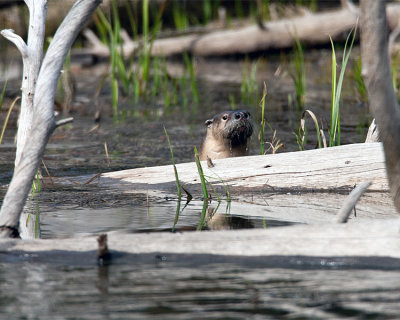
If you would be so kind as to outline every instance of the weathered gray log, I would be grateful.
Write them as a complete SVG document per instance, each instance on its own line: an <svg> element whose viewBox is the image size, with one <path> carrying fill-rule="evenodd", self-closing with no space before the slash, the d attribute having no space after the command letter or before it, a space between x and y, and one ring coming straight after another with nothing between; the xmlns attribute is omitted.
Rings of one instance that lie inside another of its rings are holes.
<svg viewBox="0 0 400 320"><path fill-rule="evenodd" d="M296 44L296 37L301 41L310 45L329 43L329 35L335 40L343 37L355 24L359 15L359 9L352 5L347 5L338 10L306 15L282 20L266 22L263 29L256 25L228 30L216 31L200 35L194 34L170 38L158 39L153 42L151 54L155 56L165 56L189 52L196 56L219 55L254 52L262 50L286 48L291 47ZM86 51L92 55L109 56L109 49L96 38L93 32L87 31L85 36L93 46ZM387 10L389 25L392 30L397 27L400 16L400 4L389 4ZM140 42L130 40L125 42L123 46L123 53L128 57L140 47Z"/></svg>
<svg viewBox="0 0 400 320"><path fill-rule="evenodd" d="M34 177L49 137L57 125L54 118L54 96L58 78L67 53L79 31L102 0L78 0L73 6L54 36L41 65L36 84L26 92L33 101L33 111L31 123L26 134L29 139L29 143L25 143L20 151L20 157L16 163L13 177L4 199L0 213L0 236L17 236L19 219ZM43 10L47 1L33 1L27 0L30 11ZM20 38L17 42L23 56L28 55L28 60L24 60L24 64L34 62L29 60L28 50ZM44 13L38 16L33 14L30 18L42 19L33 23L33 25L41 25L44 31L45 19ZM31 41L43 43L43 39L37 39ZM44 35L40 33L31 36L39 37ZM33 6L40 4L38 8ZM36 50L40 46L34 46ZM9 37L12 32L8 32Z"/></svg>
<svg viewBox="0 0 400 320"><path fill-rule="evenodd" d="M361 3L361 37L362 71L365 79L370 107L375 116L377 124L379 128L379 135L384 145L390 187L396 208L400 212L400 111L395 93L393 87L389 62L387 35L387 21L385 11L386 1L363 0Z"/></svg>
<svg viewBox="0 0 400 320"><path fill-rule="evenodd" d="M259 191L269 192L322 191L349 190L364 181L372 181L369 191L379 191L384 192L388 190L383 150L381 143L369 143L367 144L355 144L329 148L311 150L300 152L292 152L269 155L221 159L213 161L215 166L209 169L204 161L203 164L204 173L208 180L223 191L224 184L228 186L233 196L235 192L248 193ZM159 196L160 192L171 195L176 195L176 191L174 171L171 165L163 166L132 169L102 174L99 178L94 180L99 186L135 192L147 193L152 196ZM196 164L192 163L176 164L180 180L187 190L195 195L198 191L201 195L201 186L197 171ZM84 183L89 180L89 176L71 178L76 182Z"/></svg>
<svg viewBox="0 0 400 320"><path fill-rule="evenodd" d="M399 232L400 220L385 220L354 224L300 225L296 226L261 229L226 231L174 233L125 234L120 232L108 232L108 246L112 256L114 251L137 254L165 254L169 253L194 255L199 254L204 254L247 257L252 256L269 256L273 255L290 256L343 257L385 257L400 258L400 236ZM96 236L53 240L18 241L11 239L0 239L0 252L21 252L41 254L46 252L46 258L54 254L77 252L87 252L87 259L93 259L93 264L97 263L96 258L97 245Z"/></svg>

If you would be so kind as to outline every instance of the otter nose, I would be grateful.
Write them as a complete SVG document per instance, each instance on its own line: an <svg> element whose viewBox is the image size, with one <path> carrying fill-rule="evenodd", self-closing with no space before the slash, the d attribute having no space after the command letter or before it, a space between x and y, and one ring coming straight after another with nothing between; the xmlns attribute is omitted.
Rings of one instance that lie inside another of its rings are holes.
<svg viewBox="0 0 400 320"><path fill-rule="evenodd" d="M245 115L244 112L236 112L234 115L235 119L238 120L245 119Z"/></svg>

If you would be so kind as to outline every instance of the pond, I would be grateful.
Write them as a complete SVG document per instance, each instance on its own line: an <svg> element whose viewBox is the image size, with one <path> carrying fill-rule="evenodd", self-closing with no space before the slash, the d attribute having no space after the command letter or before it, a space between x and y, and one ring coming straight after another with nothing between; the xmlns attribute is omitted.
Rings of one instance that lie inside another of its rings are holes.
<svg viewBox="0 0 400 320"><path fill-rule="evenodd" d="M196 263L196 257L167 257L158 254L122 257L110 266L98 267L95 259L87 261L76 256L72 261L47 261L22 253L15 258L0 252L0 316L22 319L189 319L332 319L345 318L394 319L399 315L400 269L398 261L380 265L380 261L363 262L346 260L341 261L301 257L241 261L234 257L227 262L214 257ZM251 154L260 154L258 137L261 121L260 94L263 82L267 84L266 118L270 127L266 127L266 141L281 141L285 152L298 150L296 135L302 114L295 110L293 81L288 72L289 68L280 54L273 54L252 59L238 57L195 60L200 103L189 102L184 109L179 104L166 108L161 100L136 104L126 96L120 99L120 115L117 122L112 119L110 87L107 82L102 86L99 96L95 98L106 64L88 66L72 61L76 86L75 102L73 108L74 122L55 131L47 147L41 172L44 177L69 177L73 185L61 187L53 184L49 178L41 186L41 191L29 198L23 220L31 224L30 236L51 239L96 234L111 231L132 232L170 232L175 217L176 199L150 198L143 194L122 194L116 190L101 189L94 184L73 184L74 177L82 175L93 176L102 172L172 163L163 127L168 130L176 163L193 161L193 146L199 146L205 131L204 122L218 112L240 107L251 112L256 129L251 142ZM312 110L321 122L326 135L329 121L331 91L330 76L330 49L309 49L306 54L307 89L306 108ZM371 116L366 105L349 84L353 79L349 76L345 80L341 118L342 144L363 142ZM251 217L245 214L251 204L234 204L227 224L222 228L263 228L302 223L293 219L279 219L266 215ZM14 114L0 148L0 199L12 174L16 118ZM176 228L178 232L196 230L202 207L202 199L194 199L182 212ZM249 70L257 63L255 80L258 98L243 103L241 93L245 70ZM310 120L306 148L315 148L317 141L313 125ZM182 67L181 61L168 61L171 75ZM95 124L94 118L97 110L101 110L101 120ZM350 75L356 62L353 58L348 69ZM359 55L359 49L354 48L354 57ZM9 86L19 88L17 81Z"/></svg>

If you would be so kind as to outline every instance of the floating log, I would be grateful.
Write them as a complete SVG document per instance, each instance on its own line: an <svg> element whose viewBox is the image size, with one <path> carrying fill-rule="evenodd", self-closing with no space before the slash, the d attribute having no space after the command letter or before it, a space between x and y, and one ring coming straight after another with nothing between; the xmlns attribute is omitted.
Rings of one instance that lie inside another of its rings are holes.
<svg viewBox="0 0 400 320"><path fill-rule="evenodd" d="M394 220L376 221L354 225L344 224L306 225L261 229L226 231L171 233L125 234L118 232L112 232L108 234L108 246L114 263L118 263L119 253L144 255L151 254L158 256L173 254L188 255L192 257L199 255L208 255L224 257L236 257L236 261L257 256L261 257L274 256L343 257L388 257L400 259L400 219ZM0 239L0 253L11 261L15 261L15 255L20 259L36 261L52 262L56 256L59 263L69 263L62 259L62 255L80 254L80 263L97 264L97 242L95 236L65 239L24 241L12 239ZM397 268L400 263L397 259Z"/></svg>

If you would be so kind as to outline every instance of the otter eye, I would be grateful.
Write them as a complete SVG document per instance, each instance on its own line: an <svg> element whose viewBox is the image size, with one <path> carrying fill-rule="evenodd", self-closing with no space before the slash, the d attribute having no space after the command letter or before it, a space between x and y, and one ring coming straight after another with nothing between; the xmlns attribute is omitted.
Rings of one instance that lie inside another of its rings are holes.
<svg viewBox="0 0 400 320"><path fill-rule="evenodd" d="M226 116L225 114L222 118L223 120L227 120L228 118L227 114Z"/></svg>

